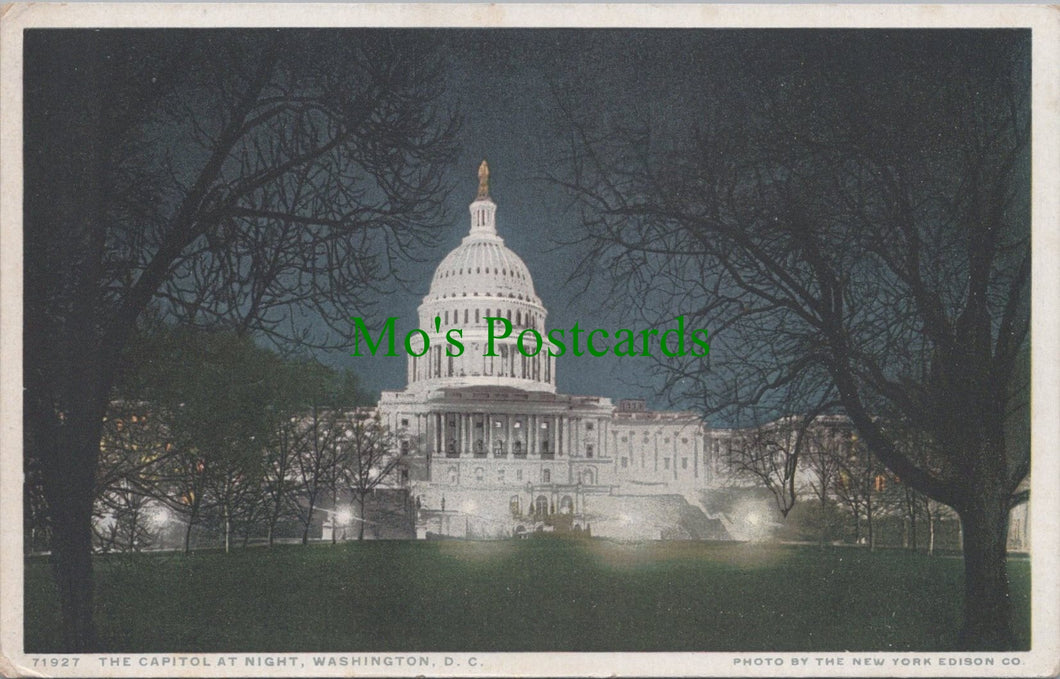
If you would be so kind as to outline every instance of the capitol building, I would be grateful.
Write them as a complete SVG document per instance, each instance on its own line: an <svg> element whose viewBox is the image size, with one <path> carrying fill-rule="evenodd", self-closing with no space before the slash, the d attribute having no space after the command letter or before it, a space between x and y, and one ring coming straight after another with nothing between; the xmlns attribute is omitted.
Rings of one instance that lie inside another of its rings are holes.
<svg viewBox="0 0 1060 679"><path fill-rule="evenodd" d="M531 273L520 257L507 247L497 228L497 206L490 196L488 167L483 160L477 197L470 205L470 228L463 241L440 262L418 312L419 328L430 336L430 348L423 356L408 356L406 389L382 393L378 411L389 429L396 434L406 463L403 476L417 505L418 536L501 537L556 527L625 539L729 537L723 525L695 506L701 493L719 483L721 454L732 433L708 429L694 412L648 411L643 400L612 400L606 396L561 394L556 389L556 360L544 348L534 357L516 350L518 332L531 327L545 336L548 312L535 290ZM504 317L514 328L507 339L497 340L493 356L486 356L487 317ZM445 335L449 328L462 328L463 354L448 356Z"/></svg>

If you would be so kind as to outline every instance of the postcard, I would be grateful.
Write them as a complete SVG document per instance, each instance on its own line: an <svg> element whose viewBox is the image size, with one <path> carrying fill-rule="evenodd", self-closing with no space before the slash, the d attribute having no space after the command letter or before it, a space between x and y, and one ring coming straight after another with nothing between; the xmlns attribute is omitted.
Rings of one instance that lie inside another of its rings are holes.
<svg viewBox="0 0 1060 679"><path fill-rule="evenodd" d="M1053 7L984 5L82 4L9 4L0 17L0 273L3 404L0 674L43 677L298 676L1054 676L1060 666L1057 496L1058 346L1060 19Z"/></svg>

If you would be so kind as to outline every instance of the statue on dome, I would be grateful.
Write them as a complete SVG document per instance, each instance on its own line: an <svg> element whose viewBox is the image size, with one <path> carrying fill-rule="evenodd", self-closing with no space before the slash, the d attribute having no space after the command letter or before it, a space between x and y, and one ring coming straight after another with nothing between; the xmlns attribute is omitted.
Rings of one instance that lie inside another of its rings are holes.
<svg viewBox="0 0 1060 679"><path fill-rule="evenodd" d="M483 159L478 171L479 185L477 199L485 199L489 198L489 170L487 162Z"/></svg>

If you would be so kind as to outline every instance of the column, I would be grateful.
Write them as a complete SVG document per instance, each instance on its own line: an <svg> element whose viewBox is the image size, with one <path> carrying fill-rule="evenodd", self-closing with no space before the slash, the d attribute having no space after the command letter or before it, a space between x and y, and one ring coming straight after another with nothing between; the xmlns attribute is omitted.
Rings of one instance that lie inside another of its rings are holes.
<svg viewBox="0 0 1060 679"><path fill-rule="evenodd" d="M487 457L496 457L493 448L493 436L494 424L492 414L488 413L484 413L484 428L486 429L484 439L485 439L486 453Z"/></svg>

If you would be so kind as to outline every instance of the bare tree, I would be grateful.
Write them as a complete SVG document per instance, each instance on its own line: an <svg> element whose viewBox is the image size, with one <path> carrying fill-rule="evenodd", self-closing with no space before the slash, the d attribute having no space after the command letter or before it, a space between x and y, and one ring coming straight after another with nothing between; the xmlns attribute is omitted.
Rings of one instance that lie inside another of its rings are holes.
<svg viewBox="0 0 1060 679"><path fill-rule="evenodd" d="M91 519L102 421L126 344L147 309L195 326L222 326L287 342L344 345L351 337L348 316L370 312L367 294L392 275L391 264L442 220L443 169L453 158L454 118L436 105L440 90L439 65L424 37L380 31L36 31L25 32L25 422L27 455L38 462L51 525L53 559L63 617L63 650L88 651L96 645L92 617Z"/></svg>
<svg viewBox="0 0 1060 679"><path fill-rule="evenodd" d="M1017 488L1029 471L1029 445L1020 433L1027 428L1030 246L1029 211L1029 33L1023 32L940 34L827 32L748 45L738 63L718 63L709 107L686 119L612 124L567 107L573 142L568 174L558 177L579 203L585 228L583 274L603 263L625 305L655 324L682 313L690 327L708 328L712 335L710 356L663 359L668 388L714 412L833 394L867 448L905 484L956 510L963 524L965 580L962 648L1009 649L1013 642L1005 549L1008 509L1026 496ZM914 454L903 443L907 430L922 433L930 443Z"/></svg>
<svg viewBox="0 0 1060 679"><path fill-rule="evenodd" d="M267 450L263 473L262 483L266 506L266 514L265 518L267 543L270 547L274 545L276 530L281 518L294 507L294 494L299 485L296 476L296 449L295 442L298 417L293 414L288 418L280 421L274 442Z"/></svg>
<svg viewBox="0 0 1060 679"><path fill-rule="evenodd" d="M155 488L174 448L167 441L167 430L159 418L153 417L145 403L117 401L112 404L105 421L100 460L95 514L103 522L97 522L97 535L106 550L137 551L153 545L157 531L153 523L153 511L161 506L156 499ZM99 525L106 525L106 535L99 534Z"/></svg>
<svg viewBox="0 0 1060 679"><path fill-rule="evenodd" d="M836 496L836 488L839 484L841 465L840 461L847 453L847 446L842 431L831 423L825 423L818 420L811 425L806 450L802 457L805 469L809 472L807 483L818 505L819 535L819 547L823 548L830 528L828 511L834 504Z"/></svg>
<svg viewBox="0 0 1060 679"><path fill-rule="evenodd" d="M756 427L742 431L735 438L728 454L728 466L739 476L757 481L771 492L777 509L785 518L796 503L798 491L796 475L799 457L804 447L809 420L801 417L784 417L760 427Z"/></svg>
<svg viewBox="0 0 1060 679"><path fill-rule="evenodd" d="M884 482L883 468L871 454L860 445L854 435L848 452L838 460L839 468L836 495L850 510L855 524L855 542L860 543L862 537L861 518L865 519L865 539L870 551L875 550L876 538L874 519L879 508L879 493Z"/></svg>
<svg viewBox="0 0 1060 679"><path fill-rule="evenodd" d="M340 439L343 478L350 488L359 508L358 523L358 540L364 540L365 525L368 520L365 512L367 496L377 488L391 480L394 472L402 462L396 439L378 415L359 410L353 412L346 422L344 434Z"/></svg>
<svg viewBox="0 0 1060 679"><path fill-rule="evenodd" d="M334 492L339 478L341 451L339 441L342 434L341 414L334 409L314 404L307 415L302 418L294 441L295 449L294 466L300 482L297 491L298 517L303 526L302 545L308 544L309 533L313 523L315 512L326 493Z"/></svg>

